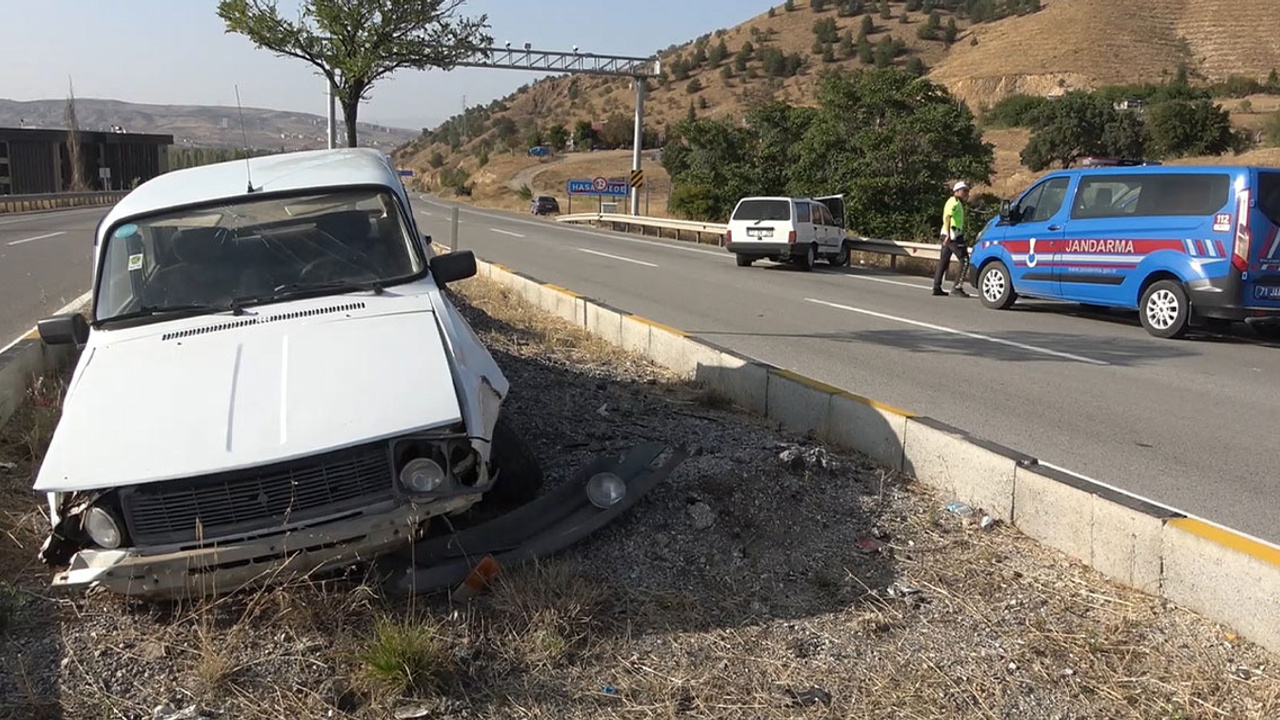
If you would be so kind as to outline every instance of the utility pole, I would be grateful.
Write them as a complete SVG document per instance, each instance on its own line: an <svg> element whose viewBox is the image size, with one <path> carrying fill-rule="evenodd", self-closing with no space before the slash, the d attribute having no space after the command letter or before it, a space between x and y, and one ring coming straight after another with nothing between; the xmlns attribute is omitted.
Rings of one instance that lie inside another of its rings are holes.
<svg viewBox="0 0 1280 720"><path fill-rule="evenodd" d="M336 97L335 88L332 82L328 82L328 127L327 136L329 149L335 149L337 142L336 103Z"/></svg>
<svg viewBox="0 0 1280 720"><path fill-rule="evenodd" d="M632 79L636 87L635 124L634 133L632 167L633 171L641 170L643 150L643 139L644 117L647 83L646 77L637 77ZM640 204L640 188L631 188L631 215L638 217Z"/></svg>

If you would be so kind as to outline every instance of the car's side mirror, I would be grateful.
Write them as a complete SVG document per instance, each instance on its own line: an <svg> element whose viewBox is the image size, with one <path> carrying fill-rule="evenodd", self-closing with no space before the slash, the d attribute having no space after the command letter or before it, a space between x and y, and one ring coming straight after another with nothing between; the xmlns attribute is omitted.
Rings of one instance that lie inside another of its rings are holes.
<svg viewBox="0 0 1280 720"><path fill-rule="evenodd" d="M1007 223L1012 222L1013 212L1011 201L1006 200L1002 200L1000 204L999 216L1001 221Z"/></svg>
<svg viewBox="0 0 1280 720"><path fill-rule="evenodd" d="M83 346L87 341L90 330L88 323L84 316L78 313L50 317L40 320L37 324L37 330L43 342L48 345L70 345Z"/></svg>
<svg viewBox="0 0 1280 720"><path fill-rule="evenodd" d="M430 269L438 285L442 285L472 277L477 274L477 267L474 253L469 250L464 251L455 251L433 257L430 261Z"/></svg>

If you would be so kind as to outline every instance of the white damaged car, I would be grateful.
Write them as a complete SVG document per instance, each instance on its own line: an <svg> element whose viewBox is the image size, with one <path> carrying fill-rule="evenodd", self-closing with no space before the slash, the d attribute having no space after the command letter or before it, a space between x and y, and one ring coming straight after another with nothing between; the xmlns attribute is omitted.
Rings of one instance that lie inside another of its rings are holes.
<svg viewBox="0 0 1280 720"><path fill-rule="evenodd" d="M406 191L388 157L374 150L351 149L284 154L167 173L138 187L110 211L96 230L91 321L78 314L48 318L38 325L44 342L82 346L56 430L34 486L48 497L53 530L40 555L57 568L55 586L99 586L131 595L209 594L353 564L419 540L431 517L467 511L491 490L514 500L535 495L542 475L526 448L499 418L509 382L440 288L477 272L471 252L432 255L430 240L418 232Z"/></svg>

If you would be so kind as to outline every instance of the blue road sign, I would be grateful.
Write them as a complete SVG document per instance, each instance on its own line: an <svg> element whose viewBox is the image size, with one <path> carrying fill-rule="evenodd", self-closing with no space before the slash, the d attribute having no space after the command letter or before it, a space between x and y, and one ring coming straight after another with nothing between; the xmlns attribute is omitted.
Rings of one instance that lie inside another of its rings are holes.
<svg viewBox="0 0 1280 720"><path fill-rule="evenodd" d="M568 194L572 196L592 196L615 197L629 197L630 188L628 182L624 180L610 180L606 182L603 190L598 190L596 182L590 179L574 179L568 181Z"/></svg>
<svg viewBox="0 0 1280 720"><path fill-rule="evenodd" d="M414 177L414 171L410 169L400 169L398 172L401 177Z"/></svg>

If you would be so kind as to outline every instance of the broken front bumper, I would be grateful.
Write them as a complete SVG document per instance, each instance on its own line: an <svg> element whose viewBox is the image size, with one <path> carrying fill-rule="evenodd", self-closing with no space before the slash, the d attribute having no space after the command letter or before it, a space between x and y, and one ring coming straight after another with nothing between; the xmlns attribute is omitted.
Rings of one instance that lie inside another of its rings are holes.
<svg viewBox="0 0 1280 720"><path fill-rule="evenodd" d="M56 575L52 584L57 587L86 587L96 585L121 594L159 598L216 595L246 587L285 582L369 560L416 540L421 523L436 515L459 512L478 502L482 492L445 498L422 504L406 503L367 508L358 515L269 536L190 549L158 553L135 549L107 550L82 550L74 555L67 570Z"/></svg>

